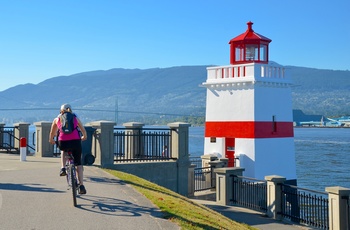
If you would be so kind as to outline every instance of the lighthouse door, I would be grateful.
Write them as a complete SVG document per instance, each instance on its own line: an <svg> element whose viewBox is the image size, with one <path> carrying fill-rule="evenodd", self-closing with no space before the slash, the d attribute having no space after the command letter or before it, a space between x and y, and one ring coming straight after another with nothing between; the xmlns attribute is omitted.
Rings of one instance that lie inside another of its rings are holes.
<svg viewBox="0 0 350 230"><path fill-rule="evenodd" d="M235 138L225 138L225 157L228 158L228 167L234 167L234 161L235 145Z"/></svg>

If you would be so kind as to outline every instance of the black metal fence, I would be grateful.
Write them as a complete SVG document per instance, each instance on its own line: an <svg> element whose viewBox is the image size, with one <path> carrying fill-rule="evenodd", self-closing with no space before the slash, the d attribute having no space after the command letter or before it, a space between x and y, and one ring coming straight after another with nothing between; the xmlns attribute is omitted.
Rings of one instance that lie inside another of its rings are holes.
<svg viewBox="0 0 350 230"><path fill-rule="evenodd" d="M2 127L4 128L0 129L0 147L1 151L4 151L8 153L14 153L12 152L19 153L19 149L16 149L15 146L15 141L16 139L14 133L15 127Z"/></svg>
<svg viewBox="0 0 350 230"><path fill-rule="evenodd" d="M200 168L195 168L194 171L194 191L196 192L211 189L216 187L215 182L215 177L213 176L213 172L212 167L204 167Z"/></svg>
<svg viewBox="0 0 350 230"><path fill-rule="evenodd" d="M281 184L282 198L281 208L282 212L281 215L285 218L290 220L294 222L300 223L320 229L329 229L328 202L328 193L319 192L311 190L305 189L300 188L292 185Z"/></svg>
<svg viewBox="0 0 350 230"><path fill-rule="evenodd" d="M257 179L240 176L232 176L233 183L233 196L231 200L233 204L248 208L255 210L267 212L267 182L263 180L257 180Z"/></svg>
<svg viewBox="0 0 350 230"><path fill-rule="evenodd" d="M171 129L167 128L139 128L135 129L125 128L114 128L114 150L115 162L133 162L156 161L162 161L166 160L175 159L172 155L171 149L172 145L171 138Z"/></svg>

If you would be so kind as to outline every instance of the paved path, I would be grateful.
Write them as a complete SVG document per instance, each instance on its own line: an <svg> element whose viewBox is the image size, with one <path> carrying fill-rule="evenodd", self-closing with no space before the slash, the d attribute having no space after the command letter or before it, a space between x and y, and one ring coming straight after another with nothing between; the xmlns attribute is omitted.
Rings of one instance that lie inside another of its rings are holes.
<svg viewBox="0 0 350 230"><path fill-rule="evenodd" d="M60 167L59 158L45 158L27 157L27 161L23 162L19 162L19 155L14 155L0 154L0 229L31 229L29 230L50 229L129 229L180 229L177 225L161 218L161 213L152 203L137 192L131 186L123 184L120 180L97 168L92 166L85 167L85 184L87 191L87 195L82 195L77 199L78 207L74 208L72 204L72 196L70 190L67 191L67 186L65 177L58 177Z"/></svg>
<svg viewBox="0 0 350 230"><path fill-rule="evenodd" d="M162 212L147 199L128 185L100 169L93 166L85 166L84 182L88 193L77 198L78 208L73 208L71 191L67 189L65 177L59 177L60 158L38 158L28 156L26 162L21 162L18 155L0 154L0 229L10 230L14 229L18 230L25 229L33 230L66 229L117 229L121 230L140 229L148 229L152 230L161 229L173 230L179 228L176 224L161 218ZM264 217L259 213L247 209L230 206L220 206L214 202L203 199L192 199L197 202L205 205L236 221L244 223L263 230L293 230L308 229L302 227L284 223Z"/></svg>

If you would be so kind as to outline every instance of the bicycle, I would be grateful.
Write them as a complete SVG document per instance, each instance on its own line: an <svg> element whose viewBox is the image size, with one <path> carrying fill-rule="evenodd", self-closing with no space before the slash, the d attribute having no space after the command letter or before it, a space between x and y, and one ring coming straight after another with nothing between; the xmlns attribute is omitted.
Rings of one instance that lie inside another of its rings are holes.
<svg viewBox="0 0 350 230"><path fill-rule="evenodd" d="M73 200L73 204L75 208L77 205L77 191L79 187L78 185L77 174L75 165L74 160L74 158L71 151L67 151L66 162L66 167L65 165L66 170L66 174L67 182L69 187L67 188L72 190Z"/></svg>

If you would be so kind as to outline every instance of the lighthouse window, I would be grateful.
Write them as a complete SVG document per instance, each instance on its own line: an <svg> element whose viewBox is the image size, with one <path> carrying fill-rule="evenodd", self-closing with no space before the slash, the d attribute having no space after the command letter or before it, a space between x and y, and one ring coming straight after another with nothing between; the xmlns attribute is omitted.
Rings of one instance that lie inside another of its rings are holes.
<svg viewBox="0 0 350 230"><path fill-rule="evenodd" d="M247 45L246 48L246 60L258 60L258 46L256 45Z"/></svg>
<svg viewBox="0 0 350 230"><path fill-rule="evenodd" d="M235 50L235 61L243 61L244 59L243 60L244 49L241 47L236 47Z"/></svg>
<svg viewBox="0 0 350 230"><path fill-rule="evenodd" d="M272 131L275 132L277 131L276 121L276 117L274 114L272 117Z"/></svg>
<svg viewBox="0 0 350 230"><path fill-rule="evenodd" d="M267 54L266 56L267 52L266 54L267 46L265 45L260 45L260 58L259 56L260 61L267 61Z"/></svg>
<svg viewBox="0 0 350 230"><path fill-rule="evenodd" d="M211 143L216 143L216 137L211 137L210 140Z"/></svg>

